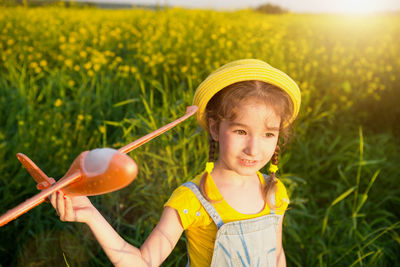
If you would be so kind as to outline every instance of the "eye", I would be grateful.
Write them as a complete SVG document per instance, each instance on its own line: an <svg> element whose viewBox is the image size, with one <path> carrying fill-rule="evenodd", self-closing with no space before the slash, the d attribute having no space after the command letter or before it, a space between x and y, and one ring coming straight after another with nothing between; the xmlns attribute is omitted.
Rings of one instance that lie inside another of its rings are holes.
<svg viewBox="0 0 400 267"><path fill-rule="evenodd" d="M246 135L246 131L239 129L240 130L235 130L234 132L240 135Z"/></svg>
<svg viewBox="0 0 400 267"><path fill-rule="evenodd" d="M265 136L268 137L273 137L276 135L273 133L266 133Z"/></svg>

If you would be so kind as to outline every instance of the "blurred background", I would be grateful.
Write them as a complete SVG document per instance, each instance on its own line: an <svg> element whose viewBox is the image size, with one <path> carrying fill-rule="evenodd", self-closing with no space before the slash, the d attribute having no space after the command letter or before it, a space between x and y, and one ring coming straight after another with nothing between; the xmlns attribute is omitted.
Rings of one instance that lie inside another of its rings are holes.
<svg viewBox="0 0 400 267"><path fill-rule="evenodd" d="M63 176L74 159L83 151L103 147L119 148L183 115L187 106L191 104L195 89L208 74L221 65L238 58L258 58L285 72L297 82L302 92L302 106L291 136L291 141L280 156L279 177L287 188L291 203L285 217L283 242L288 266L395 266L400 260L399 212L400 206L399 164L400 160L400 1L314 1L201 1L117 1L20 1L0 0L0 214L4 213L38 192L33 180L15 157L18 152L26 154L51 177L58 179ZM207 136L192 118L129 154L139 164L139 175L131 185L119 191L91 198L92 202L123 237L136 246L140 246L158 221L165 202L176 187L192 178L203 170L208 154ZM0 266L112 266L86 225L61 222L49 204L44 203L0 228ZM187 260L184 235L163 266L185 266Z"/></svg>

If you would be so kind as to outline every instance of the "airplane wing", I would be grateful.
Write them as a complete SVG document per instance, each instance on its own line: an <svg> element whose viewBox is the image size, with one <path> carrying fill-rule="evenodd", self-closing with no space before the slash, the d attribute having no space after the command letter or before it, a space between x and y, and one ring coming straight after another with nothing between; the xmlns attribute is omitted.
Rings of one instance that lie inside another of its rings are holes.
<svg viewBox="0 0 400 267"><path fill-rule="evenodd" d="M47 197L53 193L53 192L57 191L81 178L82 176L80 171L77 171L67 176L62 178L58 181L54 183L50 186L44 189L39 193L25 201L17 206L11 209L4 214L0 216L0 227L4 225L30 210L45 201ZM33 168L33 169L28 170L31 174L34 173L34 177L36 181L51 183L53 181L49 178L43 173L46 176L42 176L40 172ZM35 167L36 165L32 162Z"/></svg>
<svg viewBox="0 0 400 267"><path fill-rule="evenodd" d="M66 174L66 175L56 182L53 178L49 178L35 163L22 153L18 153L17 156L20 161L32 176L38 184L37 185L37 189L42 190L41 192L0 216L0 227L45 201L47 197L56 191L76 181L83 176L81 172L76 166L80 164L75 160ZM153 138L163 133L176 125L194 114L198 108L197 106L188 106L186 112L186 114L182 117L139 139L134 142L119 149L119 152L126 154L141 145L147 142Z"/></svg>
<svg viewBox="0 0 400 267"><path fill-rule="evenodd" d="M186 111L185 115L170 123L152 132L123 147L118 150L120 152L125 154L131 151L152 139L161 134L172 128L183 121L190 117L198 110L198 106L188 106L186 110Z"/></svg>

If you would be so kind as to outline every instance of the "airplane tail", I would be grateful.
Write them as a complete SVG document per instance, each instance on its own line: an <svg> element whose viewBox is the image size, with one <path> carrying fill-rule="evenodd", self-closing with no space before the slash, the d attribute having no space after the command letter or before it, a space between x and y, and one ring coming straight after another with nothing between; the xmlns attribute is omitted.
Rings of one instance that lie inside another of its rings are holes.
<svg viewBox="0 0 400 267"><path fill-rule="evenodd" d="M41 192L30 198L25 201L17 206L11 209L4 214L0 216L0 227L15 219L24 213L37 206L46 200L49 195L56 191L77 180L81 176L81 172L76 172L66 177L61 178L56 184L54 178L49 178L35 163L26 156L18 152L17 157L32 176L38 184L37 185L37 189L42 190Z"/></svg>
<svg viewBox="0 0 400 267"><path fill-rule="evenodd" d="M34 179L35 180L37 184L36 188L39 190L42 190L47 188L51 186L56 181L52 178L49 178L30 158L25 155L21 153L18 153L17 156L18 159L27 170Z"/></svg>

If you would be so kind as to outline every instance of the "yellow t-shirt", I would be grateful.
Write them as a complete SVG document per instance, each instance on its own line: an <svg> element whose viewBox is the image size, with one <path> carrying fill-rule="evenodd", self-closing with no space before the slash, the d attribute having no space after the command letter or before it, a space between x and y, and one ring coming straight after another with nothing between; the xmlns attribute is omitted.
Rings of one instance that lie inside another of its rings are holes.
<svg viewBox="0 0 400 267"><path fill-rule="evenodd" d="M191 266L210 266L213 253L217 229L215 224L192 191L187 187L182 185L174 190L169 200L163 205L171 207L178 211L181 221L187 237L189 258ZM234 209L224 200L218 202L212 203L224 223L258 217L271 213L269 207L266 203L263 210L256 214L242 214ZM287 195L286 189L282 182L278 179L275 195L275 202L277 207L275 211L276 214L283 214L289 203L289 199ZM205 183L205 188L209 198L212 200L219 200L223 198L210 174L208 174ZM198 185L203 174L199 174L196 178L191 181ZM266 182L262 174L258 172L258 176L262 185Z"/></svg>

